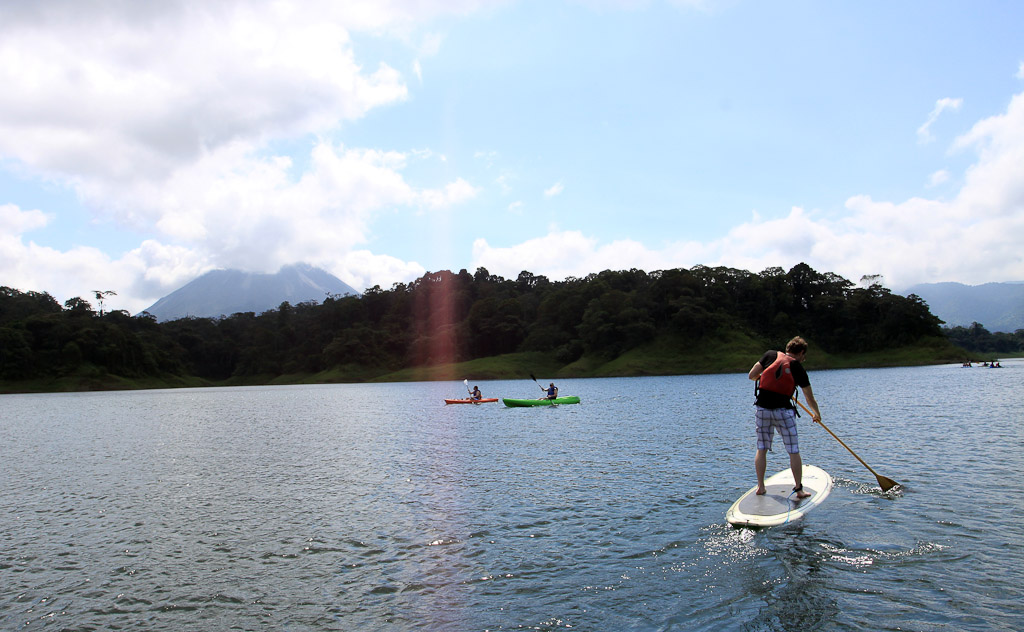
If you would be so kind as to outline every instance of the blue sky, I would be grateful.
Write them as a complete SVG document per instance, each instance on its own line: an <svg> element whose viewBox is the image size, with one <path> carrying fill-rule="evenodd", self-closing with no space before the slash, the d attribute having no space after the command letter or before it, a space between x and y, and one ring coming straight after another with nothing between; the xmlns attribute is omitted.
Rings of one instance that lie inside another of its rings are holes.
<svg viewBox="0 0 1024 632"><path fill-rule="evenodd" d="M1024 38L1024 6L1016 2L806 2L622 0L446 0L108 3L43 1L0 6L0 166L0 285L51 293L60 300L114 289L107 307L137 312L210 268L233 268L269 272L296 261L322 266L358 289L412 280L426 271L483 268L509 278L524 270L558 279L611 269L723 265L755 271L802 262L856 281L877 273L896 291L918 282L1024 281Z"/></svg>

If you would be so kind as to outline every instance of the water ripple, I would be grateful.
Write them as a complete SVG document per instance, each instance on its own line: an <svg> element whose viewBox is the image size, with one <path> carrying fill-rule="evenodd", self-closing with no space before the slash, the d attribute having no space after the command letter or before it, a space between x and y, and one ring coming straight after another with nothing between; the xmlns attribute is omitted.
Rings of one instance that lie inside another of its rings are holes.
<svg viewBox="0 0 1024 632"><path fill-rule="evenodd" d="M727 505L752 484L750 394L744 375L568 381L565 385L585 398L581 406L539 410L436 406L448 393L444 384L354 385L194 390L4 397L5 435L18 439L0 444L1 492L10 509L0 522L0 629L20 629L559 630L980 630L1024 629L1019 599L1024 563L1024 490L999 485L1022 465L1022 400L1013 386L1015 370L968 376L969 387L993 405L982 432L959 422L956 394L933 392L943 367L823 373L811 377L834 430L875 467L903 484L889 493L830 436L811 425L801 425L801 451L837 477L830 500L799 522L765 530L734 529L723 522ZM482 383L482 387L514 396L520 382Z"/></svg>

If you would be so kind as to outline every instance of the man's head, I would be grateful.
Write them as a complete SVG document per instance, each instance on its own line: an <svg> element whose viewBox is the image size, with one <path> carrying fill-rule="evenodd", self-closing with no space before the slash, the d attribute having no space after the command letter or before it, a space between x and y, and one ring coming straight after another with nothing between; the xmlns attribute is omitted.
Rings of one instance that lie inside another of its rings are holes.
<svg viewBox="0 0 1024 632"><path fill-rule="evenodd" d="M786 346L786 352L794 357L806 352L808 348L807 342L801 336L796 336L789 341Z"/></svg>

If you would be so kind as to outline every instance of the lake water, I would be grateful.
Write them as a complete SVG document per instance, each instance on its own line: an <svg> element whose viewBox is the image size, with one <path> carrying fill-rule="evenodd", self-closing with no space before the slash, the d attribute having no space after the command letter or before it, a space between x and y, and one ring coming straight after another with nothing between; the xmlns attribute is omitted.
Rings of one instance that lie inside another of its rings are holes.
<svg viewBox="0 0 1024 632"><path fill-rule="evenodd" d="M823 429L801 416L800 441L804 460L832 473L836 486L826 502L800 522L757 531L729 527L723 517L732 501L754 484L753 389L745 374L557 381L562 395L581 395L582 405L525 409L492 404L443 406L442 399L465 394L462 382L206 389L0 396L0 628L7 630L552 630L623 631L709 630L1024 630L1024 406L1024 361L1007 361L1001 370L951 366L815 372L810 376L827 425L879 473L904 485L883 495L873 475ZM528 380L479 383L485 396L532 398L541 392ZM789 464L777 438L768 473Z"/></svg>

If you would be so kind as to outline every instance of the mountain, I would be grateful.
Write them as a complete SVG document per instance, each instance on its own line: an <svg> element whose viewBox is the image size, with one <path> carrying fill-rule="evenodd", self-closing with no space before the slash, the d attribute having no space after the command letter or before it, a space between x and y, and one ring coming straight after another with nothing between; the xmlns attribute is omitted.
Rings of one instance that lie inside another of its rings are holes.
<svg viewBox="0 0 1024 632"><path fill-rule="evenodd" d="M285 301L294 304L310 301L320 303L329 295L360 295L357 291L326 271L304 264L293 264L281 268L276 274L252 273L235 270L216 270L208 272L159 300L144 311L156 317L158 321L167 321L185 317L219 317L241 312L251 312L260 313L277 308Z"/></svg>
<svg viewBox="0 0 1024 632"><path fill-rule="evenodd" d="M944 321L948 327L961 326L968 326L977 321L990 331L1011 333L1024 328L1024 282L1012 283L990 283L974 286L951 282L919 284L906 289L901 295L916 294L928 304L932 313Z"/></svg>

